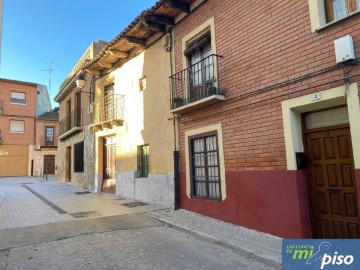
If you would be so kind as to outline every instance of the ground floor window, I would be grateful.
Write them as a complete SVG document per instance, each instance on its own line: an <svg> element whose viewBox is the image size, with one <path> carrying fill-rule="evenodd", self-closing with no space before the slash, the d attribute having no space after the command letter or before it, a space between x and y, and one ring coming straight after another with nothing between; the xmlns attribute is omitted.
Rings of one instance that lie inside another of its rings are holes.
<svg viewBox="0 0 360 270"><path fill-rule="evenodd" d="M74 172L84 172L84 142L81 142L74 145Z"/></svg>
<svg viewBox="0 0 360 270"><path fill-rule="evenodd" d="M217 132L215 131L209 133L193 136L189 138L190 168L192 191L192 196L197 197L201 197L213 199L221 199L220 181L219 160L219 156L217 138Z"/></svg>
<svg viewBox="0 0 360 270"><path fill-rule="evenodd" d="M137 151L137 167L138 177L148 177L149 171L149 146L147 143L146 145L142 145L138 146Z"/></svg>

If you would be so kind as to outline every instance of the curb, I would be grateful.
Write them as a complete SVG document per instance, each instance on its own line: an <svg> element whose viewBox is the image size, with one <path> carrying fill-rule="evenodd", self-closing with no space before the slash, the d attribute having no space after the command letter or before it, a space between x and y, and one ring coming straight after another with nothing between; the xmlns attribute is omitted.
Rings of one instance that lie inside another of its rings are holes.
<svg viewBox="0 0 360 270"><path fill-rule="evenodd" d="M281 270L281 261L277 260L270 255L265 254L259 250L252 249L245 246L240 246L233 242L224 240L197 230L192 229L188 227L176 224L166 219L155 216L152 217L166 224L171 228L184 232L201 239L216 244L240 254L246 258L262 262L278 270Z"/></svg>

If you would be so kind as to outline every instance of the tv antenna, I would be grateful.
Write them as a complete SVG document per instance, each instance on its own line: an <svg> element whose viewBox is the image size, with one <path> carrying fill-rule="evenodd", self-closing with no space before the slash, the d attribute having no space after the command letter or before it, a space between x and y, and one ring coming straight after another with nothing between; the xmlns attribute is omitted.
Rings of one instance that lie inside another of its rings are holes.
<svg viewBox="0 0 360 270"><path fill-rule="evenodd" d="M51 81L53 69L54 64L55 65L57 65L54 61L53 59L49 64L49 69L43 69L39 71L48 71L49 73L49 95L50 97L51 89Z"/></svg>

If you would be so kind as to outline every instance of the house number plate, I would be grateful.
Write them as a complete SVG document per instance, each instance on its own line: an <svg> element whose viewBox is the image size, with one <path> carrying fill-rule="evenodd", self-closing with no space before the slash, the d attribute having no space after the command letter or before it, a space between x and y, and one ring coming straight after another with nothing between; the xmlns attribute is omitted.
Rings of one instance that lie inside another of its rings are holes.
<svg viewBox="0 0 360 270"><path fill-rule="evenodd" d="M312 101L316 101L321 99L321 93L316 93L312 95Z"/></svg>

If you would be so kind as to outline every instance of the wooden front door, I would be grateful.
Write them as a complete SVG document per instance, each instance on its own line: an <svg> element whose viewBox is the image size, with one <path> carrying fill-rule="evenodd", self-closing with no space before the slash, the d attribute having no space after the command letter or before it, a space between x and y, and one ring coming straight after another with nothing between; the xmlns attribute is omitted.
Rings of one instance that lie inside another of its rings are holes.
<svg viewBox="0 0 360 270"><path fill-rule="evenodd" d="M44 173L49 174L55 174L55 156L53 155L44 155Z"/></svg>
<svg viewBox="0 0 360 270"><path fill-rule="evenodd" d="M116 173L115 162L116 152L115 137L106 137L108 138L104 138L103 159L104 157L103 164L103 177L102 192L115 193L116 189Z"/></svg>
<svg viewBox="0 0 360 270"><path fill-rule="evenodd" d="M349 128L337 128L333 127L322 131L308 132L305 135L308 160L308 169L307 171L309 184L314 238L359 238L360 236L357 197L355 181L355 173L350 132Z"/></svg>

